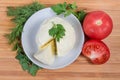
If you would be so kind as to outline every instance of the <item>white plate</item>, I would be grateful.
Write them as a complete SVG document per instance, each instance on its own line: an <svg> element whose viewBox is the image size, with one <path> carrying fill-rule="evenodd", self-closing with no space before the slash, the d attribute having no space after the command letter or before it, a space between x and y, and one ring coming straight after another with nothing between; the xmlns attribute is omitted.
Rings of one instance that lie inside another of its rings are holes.
<svg viewBox="0 0 120 80"><path fill-rule="evenodd" d="M25 24L23 29L22 36L22 45L25 52L28 57L32 62L41 67L48 69L57 69L62 68L69 65L70 64L75 61L80 54L81 52L84 41L84 35L81 25L79 21L75 16L71 14L70 16L66 17L62 16L64 15L60 15L58 16L66 20L74 27L76 34L76 42L74 48L70 51L69 55L68 53L65 57L56 58L54 64L52 65L46 65L36 60L33 56L35 52L36 52L38 48L37 49L37 45L35 41L36 34L38 31L40 27L40 24L45 20L49 18L51 18L59 15L55 15L57 14L55 13L50 9L52 8L47 8L43 9L37 12L30 17ZM65 44L69 46L69 43L67 43Z"/></svg>

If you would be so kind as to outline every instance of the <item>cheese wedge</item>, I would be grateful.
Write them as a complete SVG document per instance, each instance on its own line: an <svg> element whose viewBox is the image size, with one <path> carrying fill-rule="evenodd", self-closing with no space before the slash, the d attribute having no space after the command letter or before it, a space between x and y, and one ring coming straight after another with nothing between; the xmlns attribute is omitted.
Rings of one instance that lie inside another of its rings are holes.
<svg viewBox="0 0 120 80"><path fill-rule="evenodd" d="M40 51L39 49L38 52L34 54L34 57L39 61L45 64L50 65L54 63L55 57L53 50L51 46L53 45L49 44L47 47Z"/></svg>
<svg viewBox="0 0 120 80"><path fill-rule="evenodd" d="M40 26L40 28L38 32L36 37L36 41L38 45L38 47L43 45L47 42L53 38L49 35L49 33L48 32L51 27L52 27L52 23L51 23L47 20L43 21L43 22Z"/></svg>

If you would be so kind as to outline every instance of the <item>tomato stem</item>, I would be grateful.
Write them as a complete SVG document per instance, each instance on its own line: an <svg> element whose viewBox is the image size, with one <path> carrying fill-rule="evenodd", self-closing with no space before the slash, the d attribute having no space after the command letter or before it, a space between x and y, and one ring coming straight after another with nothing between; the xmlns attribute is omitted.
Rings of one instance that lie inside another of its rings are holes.
<svg viewBox="0 0 120 80"><path fill-rule="evenodd" d="M96 23L98 26L102 25L102 21L101 20L97 20Z"/></svg>

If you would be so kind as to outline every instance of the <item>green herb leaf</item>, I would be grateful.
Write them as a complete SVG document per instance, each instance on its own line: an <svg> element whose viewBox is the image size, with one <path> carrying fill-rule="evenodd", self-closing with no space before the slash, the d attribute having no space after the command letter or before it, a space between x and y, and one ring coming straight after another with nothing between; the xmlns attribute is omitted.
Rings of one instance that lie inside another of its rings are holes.
<svg viewBox="0 0 120 80"><path fill-rule="evenodd" d="M25 62L23 63L21 63L23 70L28 70L29 69L29 65Z"/></svg>
<svg viewBox="0 0 120 80"><path fill-rule="evenodd" d="M49 35L56 39L59 43L61 37L62 39L64 35L65 37L65 30L63 26L64 25L58 24L53 23L53 27L50 29L49 30Z"/></svg>
<svg viewBox="0 0 120 80"><path fill-rule="evenodd" d="M19 44L16 42L14 45L12 50L15 51L18 49Z"/></svg>
<svg viewBox="0 0 120 80"><path fill-rule="evenodd" d="M56 11L57 16L58 15L62 13L64 13L65 16L67 16L71 14L73 13L71 12L75 12L73 11L77 8L76 3L71 4L67 4L65 1L63 4L57 4L51 7L51 8L55 13Z"/></svg>
<svg viewBox="0 0 120 80"><path fill-rule="evenodd" d="M76 12L74 15L78 18L81 23L82 23L87 13L83 10Z"/></svg>
<svg viewBox="0 0 120 80"><path fill-rule="evenodd" d="M34 64L33 63L29 69L29 73L34 76L35 76L37 72L39 69L39 67Z"/></svg>
<svg viewBox="0 0 120 80"><path fill-rule="evenodd" d="M27 56L25 55L24 55L20 53L16 56L16 59L18 59L20 64L21 64L22 69L25 70L29 70L29 59L25 57Z"/></svg>
<svg viewBox="0 0 120 80"><path fill-rule="evenodd" d="M68 4L68 8L71 9L76 9L77 7L75 2L72 4Z"/></svg>
<svg viewBox="0 0 120 80"><path fill-rule="evenodd" d="M66 10L64 14L65 17L70 15L70 14L74 12L71 10Z"/></svg>
<svg viewBox="0 0 120 80"><path fill-rule="evenodd" d="M57 15L58 15L66 11L67 5L65 1L63 4L57 4L51 7L53 11L57 13Z"/></svg>
<svg viewBox="0 0 120 80"><path fill-rule="evenodd" d="M20 53L16 55L18 56L14 57L19 60L24 58L24 55Z"/></svg>

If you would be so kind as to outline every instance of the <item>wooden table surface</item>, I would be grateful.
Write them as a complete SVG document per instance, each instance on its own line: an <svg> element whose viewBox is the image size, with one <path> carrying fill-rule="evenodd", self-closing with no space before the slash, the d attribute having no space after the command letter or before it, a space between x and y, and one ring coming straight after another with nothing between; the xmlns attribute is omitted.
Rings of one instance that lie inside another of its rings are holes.
<svg viewBox="0 0 120 80"><path fill-rule="evenodd" d="M0 0L0 80L120 80L120 0L37 0L43 4L48 5L50 5L49 6L54 4L63 2L65 1L71 3L76 2L78 6L79 9L86 9L87 11L102 10L106 12L110 15L113 20L113 30L109 37L103 40L109 47L111 52L111 56L109 60L106 64L100 65L94 65L88 62L83 56L79 56L79 57L75 62L68 66L62 69L54 70L46 70L48 69L39 70L36 76L34 77L29 74L21 69L21 67L19 63L15 58L16 53L11 51L11 45L10 47L7 43L7 40L3 35L7 33L8 33L10 28L14 27L14 24L11 22L9 17L7 16L6 15L7 6L19 6L31 3L32 2L36 0Z"/></svg>

